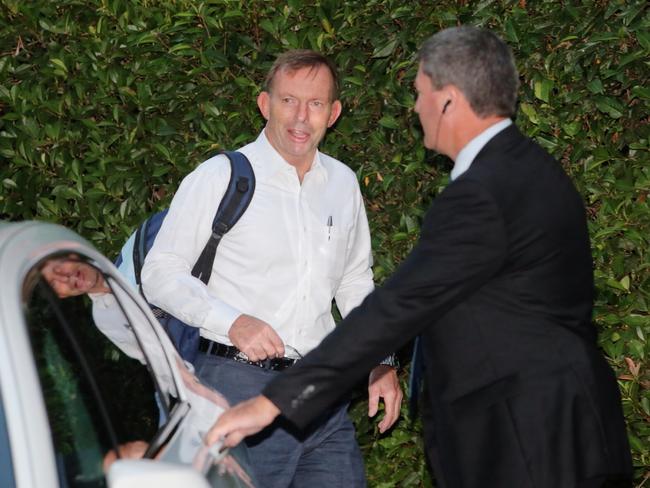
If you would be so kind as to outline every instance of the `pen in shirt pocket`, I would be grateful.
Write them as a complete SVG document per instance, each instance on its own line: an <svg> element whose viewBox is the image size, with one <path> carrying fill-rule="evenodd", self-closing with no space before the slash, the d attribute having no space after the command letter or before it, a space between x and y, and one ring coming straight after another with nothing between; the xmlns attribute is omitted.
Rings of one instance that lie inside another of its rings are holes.
<svg viewBox="0 0 650 488"><path fill-rule="evenodd" d="M333 220L331 214L328 218L327 222L328 232L328 241L330 241L331 235L331 231L333 224Z"/></svg>

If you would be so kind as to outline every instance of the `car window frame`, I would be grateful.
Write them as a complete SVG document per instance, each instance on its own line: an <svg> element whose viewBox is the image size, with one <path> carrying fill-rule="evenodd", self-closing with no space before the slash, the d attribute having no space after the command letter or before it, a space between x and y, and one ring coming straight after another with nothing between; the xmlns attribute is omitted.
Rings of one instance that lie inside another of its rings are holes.
<svg viewBox="0 0 650 488"><path fill-rule="evenodd" d="M165 415L170 416L170 402L168 396L163 390L153 365L154 363L150 350L143 339L141 330L137 327L133 327L132 322L139 322L144 321L158 340L160 348L164 355L166 365L174 382L173 387L180 398L180 387L175 376L176 372L169 357L162 344L163 340L159 333L158 328L152 326L145 310L149 310L143 306L139 299L134 299L131 285L125 286L111 274L100 269L123 315L130 324L130 328L136 339L139 348L142 352L145 360L145 365L153 379L156 390L162 401L165 408ZM117 290L137 306L138 313L139 317L135 317L133 309L124 306L114 291Z"/></svg>
<svg viewBox="0 0 650 488"><path fill-rule="evenodd" d="M166 445L190 410L191 406L184 394L184 388L178 383L182 381L178 376L177 368L172 366L168 352L162 344L169 339L157 321L153 324L149 315L153 316L148 305L144 304L142 299L132 285L122 278L118 269L117 280L115 274L100 269L122 312L129 322L144 320L155 335L159 342L169 369L172 375L175 389L177 394L175 403L171 406L168 395L163 392L153 368L153 362L141 336L141 331L136 327L131 328L145 357L146 365L155 381L156 389L163 402L165 409L165 423L159 427L156 434L149 442L149 446L144 456L152 458ZM134 317L134 311L128 307L124 307L115 292L116 288L137 306L139 317ZM180 357L176 354L176 359L180 361ZM134 295L138 296L138 299L133 299Z"/></svg>
<svg viewBox="0 0 650 488"><path fill-rule="evenodd" d="M158 426L154 435L148 440L149 446L143 457L153 458L166 444L191 408L180 383L178 371L172 364L172 359L163 344L164 340L160 334L164 334L156 320L155 326L148 314L150 309L144 305L140 296L133 290L131 285L121 279L119 272L103 266L82 250L78 249L74 253L75 257L92 266L101 273L114 296L116 304L134 336L144 361L142 366L146 368L160 400L159 405L163 410L165 421ZM25 274L23 281L23 303L38 286L42 286L50 291L48 302L64 332L68 343L73 347L75 356L78 360L86 383L91 386L93 400L99 408L103 426L108 433L114 450L118 445L115 433L115 421L107 411L106 402L100 389L97 385L95 372L89 367L85 352L77 343L76 333L58 303L59 299L43 277L40 271L44 263L51 259L57 259L71 255L68 251L55 250L44 255L35 263L31 263L29 272ZM166 374L171 381L172 392L163 391L152 355L162 355L162 361L157 361L167 370ZM156 345L151 345L141 337L144 328L156 338ZM176 400L173 405L169 397L176 394ZM154 346L158 351L153 351Z"/></svg>
<svg viewBox="0 0 650 488"><path fill-rule="evenodd" d="M92 266L101 273L114 298L116 303L134 335L139 349L143 356L144 363L160 400L163 408L164 421L157 429L153 437L148 439L149 445L144 457L153 458L168 442L191 408L177 364L173 365L173 359L183 362L159 323L139 293L103 255L93 256L84 249L76 249L73 253L82 261ZM165 368L171 381L170 385L174 392L165 392L159 380L152 356L154 352L143 337L144 328L156 338L156 347L163 356ZM59 249L40 257L37 263L32 263L31 270L38 270L47 260L69 256L72 252ZM132 306L124 306L127 299ZM169 397L175 394L173 403ZM134 322L145 325L134 326ZM105 266L106 261L111 265ZM28 279L28 272L24 281ZM112 423L109 415L108 421Z"/></svg>

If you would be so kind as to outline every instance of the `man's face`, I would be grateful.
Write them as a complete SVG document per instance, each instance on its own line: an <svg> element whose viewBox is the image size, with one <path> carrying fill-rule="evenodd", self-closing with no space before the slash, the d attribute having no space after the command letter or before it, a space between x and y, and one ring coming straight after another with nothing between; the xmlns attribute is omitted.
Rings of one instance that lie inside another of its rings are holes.
<svg viewBox="0 0 650 488"><path fill-rule="evenodd" d="M259 109L267 121L265 132L270 143L287 162L297 167L309 169L318 146L326 131L336 120L341 112L341 102L331 100L333 81L332 75L326 66L319 66L315 68L305 68L294 71L281 70L275 75L269 92L262 92L257 98Z"/></svg>
<svg viewBox="0 0 650 488"><path fill-rule="evenodd" d="M430 77L423 72L420 65L415 81L415 86L417 93L417 99L415 105L415 110L418 114L424 133L424 146L429 149L433 149L439 152L443 152L440 148L440 144L439 139L442 135L440 129L440 122L444 116L443 109L445 102L442 90L434 90L432 84Z"/></svg>

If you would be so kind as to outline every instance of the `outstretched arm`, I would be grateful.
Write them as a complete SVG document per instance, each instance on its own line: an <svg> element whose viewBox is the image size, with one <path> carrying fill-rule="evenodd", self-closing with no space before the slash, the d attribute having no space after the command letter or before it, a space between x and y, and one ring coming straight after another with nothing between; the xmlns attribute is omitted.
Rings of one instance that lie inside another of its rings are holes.
<svg viewBox="0 0 650 488"><path fill-rule="evenodd" d="M299 428L304 428L318 415L350 389L388 353L400 347L424 329L435 324L436 318L442 316L481 286L499 270L505 259L507 245L500 211L489 192L472 180L460 180L449 187L438 197L424 221L420 241L394 274L383 286L368 296L362 304L351 312L319 345L294 366L283 372L263 389L264 397L256 397L250 405L243 404L231 421L228 415L211 431L213 442L223 436L228 444L235 444L249 432L256 432L269 423L280 413Z"/></svg>

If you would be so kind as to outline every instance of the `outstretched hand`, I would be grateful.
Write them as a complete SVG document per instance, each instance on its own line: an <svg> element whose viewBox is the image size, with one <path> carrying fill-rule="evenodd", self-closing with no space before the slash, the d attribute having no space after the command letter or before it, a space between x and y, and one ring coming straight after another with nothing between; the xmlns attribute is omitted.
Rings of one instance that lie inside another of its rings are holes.
<svg viewBox="0 0 650 488"><path fill-rule="evenodd" d="M206 435L205 442L208 446L222 440L225 447L234 447L245 437L252 435L260 431L265 427L271 424L276 417L280 414L280 410L266 397L260 395L251 399L247 400L224 412Z"/></svg>

